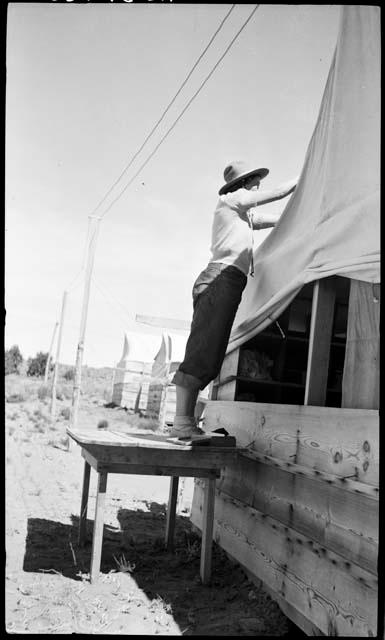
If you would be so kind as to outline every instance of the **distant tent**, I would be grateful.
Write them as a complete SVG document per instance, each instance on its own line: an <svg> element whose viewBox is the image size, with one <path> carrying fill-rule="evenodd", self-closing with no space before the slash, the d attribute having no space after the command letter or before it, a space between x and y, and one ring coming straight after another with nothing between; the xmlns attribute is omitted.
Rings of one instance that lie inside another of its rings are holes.
<svg viewBox="0 0 385 640"><path fill-rule="evenodd" d="M279 223L254 253L255 277L249 279L235 321L228 349L228 353L264 329L283 312L304 284L335 274L370 283L380 283L380 7L347 5L341 7L340 30L315 129L308 148L303 169L296 190L287 205Z"/></svg>
<svg viewBox="0 0 385 640"><path fill-rule="evenodd" d="M161 345L154 359L152 371L152 378L163 378L168 376L176 370L183 359L187 340L187 336L183 335L171 334L165 331L162 335Z"/></svg>
<svg viewBox="0 0 385 640"><path fill-rule="evenodd" d="M123 352L121 357L121 361L125 360L134 361L152 362L159 348L160 338L159 334L150 334L135 332L126 332L124 335L124 339Z"/></svg>

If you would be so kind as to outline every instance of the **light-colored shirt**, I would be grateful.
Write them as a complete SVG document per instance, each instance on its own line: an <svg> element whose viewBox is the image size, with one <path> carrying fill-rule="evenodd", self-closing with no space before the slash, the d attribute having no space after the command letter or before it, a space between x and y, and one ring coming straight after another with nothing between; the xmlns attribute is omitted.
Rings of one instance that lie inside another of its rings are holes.
<svg viewBox="0 0 385 640"><path fill-rule="evenodd" d="M235 266L247 276L250 270L252 276L253 242L252 207L256 206L259 200L257 191L241 188L235 191L220 196L214 214L212 229L212 237L210 250L212 254L210 262L219 262Z"/></svg>

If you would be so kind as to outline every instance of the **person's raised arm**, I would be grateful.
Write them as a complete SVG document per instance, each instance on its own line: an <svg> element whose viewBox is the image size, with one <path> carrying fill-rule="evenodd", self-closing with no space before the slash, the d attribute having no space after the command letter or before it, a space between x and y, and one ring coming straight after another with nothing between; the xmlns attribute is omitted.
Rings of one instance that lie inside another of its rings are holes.
<svg viewBox="0 0 385 640"><path fill-rule="evenodd" d="M268 191L258 191L258 200L257 204L260 205L269 203L283 198L287 196L292 193L295 189L298 182L298 175L297 177L282 184L276 188L272 190Z"/></svg>
<svg viewBox="0 0 385 640"><path fill-rule="evenodd" d="M285 197L293 192L299 179L295 178L289 181L288 181L271 191L261 192L256 189L251 189L241 188L233 192L220 196L220 199L227 201L230 205L233 204L239 209L245 211L251 208L277 200Z"/></svg>
<svg viewBox="0 0 385 640"><path fill-rule="evenodd" d="M272 212L264 212L257 209L252 210L252 228L255 230L259 230L275 227L281 217L282 213Z"/></svg>

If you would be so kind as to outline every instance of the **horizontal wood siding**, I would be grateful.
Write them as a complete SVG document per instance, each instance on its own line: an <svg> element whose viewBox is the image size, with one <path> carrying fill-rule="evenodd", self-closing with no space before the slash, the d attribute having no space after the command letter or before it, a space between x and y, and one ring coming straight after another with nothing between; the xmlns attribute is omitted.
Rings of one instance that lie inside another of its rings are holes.
<svg viewBox="0 0 385 640"><path fill-rule="evenodd" d="M237 440L238 458L228 461L217 484L214 538L228 553L265 585L278 601L287 603L286 609L293 612L293 618L310 622L302 624L304 631L312 626L325 635L366 636L376 635L378 531L378 462L379 454L378 411L341 409L326 407L266 404L231 401L208 401L205 411L205 430L225 427ZM196 480L191 518L194 525L201 527L202 486Z"/></svg>
<svg viewBox="0 0 385 640"><path fill-rule="evenodd" d="M256 451L318 470L344 477L354 476L356 480L378 487L379 469L379 447L378 410L345 409L312 406L273 404L233 401L209 401L206 406L204 426L207 431L223 426L232 435L236 436L238 446L252 446Z"/></svg>
<svg viewBox="0 0 385 640"><path fill-rule="evenodd" d="M367 637L376 636L377 582L374 576L357 566L349 564L340 556L274 519L217 490L215 507L214 540L271 589L312 622L326 635L335 635ZM203 494L202 487L197 483L195 487L191 519L201 529L202 519L201 505Z"/></svg>
<svg viewBox="0 0 385 640"><path fill-rule="evenodd" d="M235 463L225 469L217 486L224 492L291 527L303 534L311 537L320 544L342 555L347 561L356 563L376 575L377 569L378 531L378 499L368 499L367 495L350 492L348 500L344 487L295 474L295 469L289 472L258 461L240 457Z"/></svg>

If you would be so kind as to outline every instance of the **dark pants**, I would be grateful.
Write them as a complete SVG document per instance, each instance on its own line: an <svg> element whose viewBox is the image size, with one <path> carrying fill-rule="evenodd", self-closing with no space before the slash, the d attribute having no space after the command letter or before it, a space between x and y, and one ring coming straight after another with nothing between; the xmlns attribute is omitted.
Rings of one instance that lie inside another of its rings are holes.
<svg viewBox="0 0 385 640"><path fill-rule="evenodd" d="M247 281L247 277L238 268L221 263L209 263L208 267L199 275L193 286L193 318L189 337L186 346L184 359L175 373L172 382L177 385L196 390L205 388L209 382L216 378L220 371L226 351L234 319Z"/></svg>

